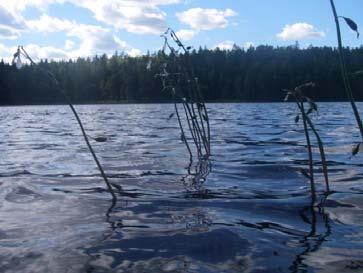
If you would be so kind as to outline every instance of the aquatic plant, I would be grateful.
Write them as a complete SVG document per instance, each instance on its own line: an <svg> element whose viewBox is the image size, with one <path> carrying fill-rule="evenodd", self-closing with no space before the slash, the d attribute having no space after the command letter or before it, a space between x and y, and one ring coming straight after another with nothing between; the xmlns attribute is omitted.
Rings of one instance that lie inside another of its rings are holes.
<svg viewBox="0 0 363 273"><path fill-rule="evenodd" d="M187 192L190 193L198 192L199 194L203 192L203 185L207 179L207 178L211 171L211 162L209 158L203 158L194 163L191 159L187 169L188 172L181 180Z"/></svg>
<svg viewBox="0 0 363 273"><path fill-rule="evenodd" d="M347 70L345 58L343 50L341 30L340 27L339 18L342 18L348 25L351 29L357 33L357 38L359 38L358 26L352 19L342 16L338 16L335 5L334 0L330 0L330 2L335 22L337 34L338 45L339 61L340 61L341 73L343 81L346 94L350 102L357 124L359 128L362 139L363 141L363 124L358 110L355 102L351 86L348 70ZM358 154L361 143L360 141L353 149L352 153L353 155Z"/></svg>
<svg viewBox="0 0 363 273"><path fill-rule="evenodd" d="M317 209L314 205L314 202L310 206L304 207L300 213L299 213L304 223L310 224L310 230L305 234L298 240L303 250L303 251L296 256L289 268L290 272L306 272L306 258L321 249L324 243L328 241L328 237L332 235L333 232L329 217L329 213L325 212L324 206L322 206Z"/></svg>
<svg viewBox="0 0 363 273"><path fill-rule="evenodd" d="M174 108L175 112L181 132L181 139L185 144L192 160L193 154L189 140L190 138L196 149L198 159L209 157L211 153L210 140L211 142L210 130L210 126L208 113L200 88L198 79L195 75L193 67L190 60L190 52L191 47L186 47L180 40L174 31L169 27L162 36L164 39L164 43L162 51L165 61L161 67L160 73L156 75L162 80L163 91L170 91L174 99ZM171 59L177 70L172 72L168 71L167 59ZM170 37L177 46L175 49L169 42ZM179 104L182 104L182 111L179 110ZM175 115L172 113L169 118ZM187 130L184 128L186 123Z"/></svg>
<svg viewBox="0 0 363 273"><path fill-rule="evenodd" d="M286 90L287 94L284 101L288 101L290 97L293 97L298 107L300 113L295 117L295 121L297 124L302 117L304 131L307 144L308 155L309 161L309 173L302 172L310 179L311 193L315 201L316 193L314 177L314 168L312 148L310 136L309 129L313 132L317 142L321 159L322 168L324 176L326 188L326 194L329 194L330 190L329 184L328 169L324 147L324 144L309 115L314 112L318 110L317 104L303 93L304 89L315 86L315 84L311 82L297 86L292 90ZM307 111L305 107L305 103L309 104L308 105Z"/></svg>
<svg viewBox="0 0 363 273"><path fill-rule="evenodd" d="M43 71L46 76L53 82L56 88L64 98L71 110L78 123L80 128L86 144L95 162L112 197L113 203L117 199L111 184L108 179L104 171L102 166L97 157L87 135L82 122L77 112L70 99L66 93L64 89L62 89L57 79L51 71L42 68L38 68ZM24 46L19 46L16 53L14 54L13 63L15 63L17 68L19 69L22 67L22 63L21 56L25 57L32 65L36 65L33 60L23 47ZM100 142L104 142L104 138L96 139L95 140Z"/></svg>

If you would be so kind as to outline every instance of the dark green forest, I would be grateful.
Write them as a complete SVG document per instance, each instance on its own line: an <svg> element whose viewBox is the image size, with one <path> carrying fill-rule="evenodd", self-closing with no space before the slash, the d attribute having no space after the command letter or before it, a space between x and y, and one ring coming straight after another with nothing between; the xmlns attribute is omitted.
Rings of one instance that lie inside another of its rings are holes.
<svg viewBox="0 0 363 273"><path fill-rule="evenodd" d="M283 101L285 94L284 89L292 88L303 83L312 81L316 83L316 88L310 90L308 96L316 100L332 101L345 99L341 77L337 49L329 47L310 47L306 49L300 49L296 46L283 47L259 46L245 50L237 47L230 51L201 49L192 51L187 55L181 55L177 60L160 52L139 57L131 57L117 52L111 57L104 56L58 62L49 62L45 59L33 66L27 65L19 70L14 66L0 61L0 105L35 104L57 104L64 103L63 98L54 89L54 83L44 75L44 70L49 70L55 75L74 103L135 102L166 102L172 99L168 92L162 92L162 84L160 79L156 76L165 62L170 71L178 72L178 65L182 64L188 60L197 76L205 101ZM359 48L345 48L343 52L346 56L348 69L352 72L363 70L363 46ZM355 98L363 101L363 77L351 79Z"/></svg>

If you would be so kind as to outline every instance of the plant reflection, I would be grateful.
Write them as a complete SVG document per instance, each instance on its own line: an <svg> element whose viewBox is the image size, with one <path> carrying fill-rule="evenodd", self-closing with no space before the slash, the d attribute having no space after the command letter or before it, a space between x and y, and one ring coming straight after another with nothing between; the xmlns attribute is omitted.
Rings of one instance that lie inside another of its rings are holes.
<svg viewBox="0 0 363 273"><path fill-rule="evenodd" d="M208 176L210 173L212 169L211 164L209 157L199 159L197 162L193 162L193 160L190 160L190 162L187 168L188 173L181 180L184 186L184 187L188 193L202 193L203 189L203 186L206 181Z"/></svg>
<svg viewBox="0 0 363 273"><path fill-rule="evenodd" d="M313 205L313 200L309 207L308 206L303 209L300 214L302 220L310 225L310 232L302 238L299 242L304 250L300 254L296 255L295 259L289 269L292 272L304 272L308 269L308 265L305 264L305 259L310 255L312 255L320 249L322 245L332 233L329 216L324 209L324 205L326 197L323 198L322 205L317 207Z"/></svg>

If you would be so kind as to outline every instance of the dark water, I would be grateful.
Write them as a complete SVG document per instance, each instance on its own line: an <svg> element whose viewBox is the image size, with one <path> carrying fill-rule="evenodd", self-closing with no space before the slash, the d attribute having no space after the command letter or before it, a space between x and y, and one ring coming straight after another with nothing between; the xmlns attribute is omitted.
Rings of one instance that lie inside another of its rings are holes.
<svg viewBox="0 0 363 273"><path fill-rule="evenodd" d="M308 181L299 171L307 162L301 126L294 123L296 109L293 104L209 104L213 139L212 143L213 155L210 162L190 163L184 146L181 142L176 120L166 120L173 110L171 105L109 105L77 107L91 137L108 136L108 141L104 143L92 142L112 182L123 187L124 193L113 208L109 196L68 108L64 106L20 107L0 108L0 272L7 272L276 272L363 272L363 155L350 159L351 144L359 139L349 106L345 104L319 104L320 112L314 119L326 144L333 194L329 196L324 210L310 208L310 187ZM319 194L324 190L322 174L319 169L317 175Z"/></svg>

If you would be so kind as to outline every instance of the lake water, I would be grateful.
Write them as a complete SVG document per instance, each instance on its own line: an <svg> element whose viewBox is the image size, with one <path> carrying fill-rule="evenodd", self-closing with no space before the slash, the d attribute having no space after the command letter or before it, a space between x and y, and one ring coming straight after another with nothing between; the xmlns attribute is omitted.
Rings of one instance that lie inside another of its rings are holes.
<svg viewBox="0 0 363 273"><path fill-rule="evenodd" d="M293 122L297 111L295 104L208 104L212 131L212 155L209 162L190 163L185 146L181 141L176 119L167 120L173 110L173 105L116 105L76 106L90 137L107 136L109 141L102 143L91 141L112 183L122 186L124 191L114 206L96 167L84 143L77 124L67 106L0 107L0 269L1 273L18 272L132 272L139 273L172 272L363 272L363 154L350 159L351 145L360 140L349 104L335 103L319 103L320 115L314 115L314 121L325 143L333 194L328 197L324 209L310 207L310 187L308 179L301 174L300 169L307 167L307 157L302 126ZM317 188L320 195L324 190L322 172L317 165ZM199 166L203 171L204 183L195 184L193 179L200 174L195 171ZM358 105L363 114L363 104Z"/></svg>

